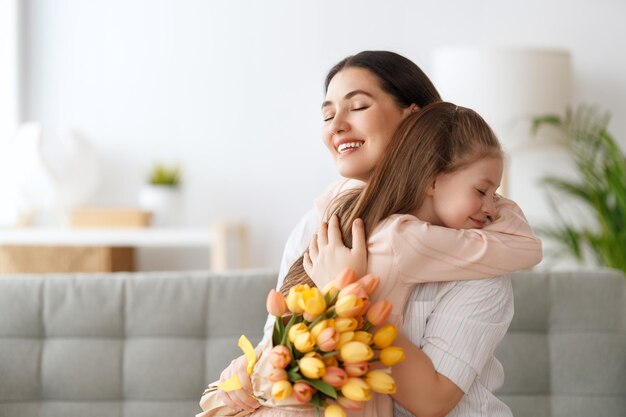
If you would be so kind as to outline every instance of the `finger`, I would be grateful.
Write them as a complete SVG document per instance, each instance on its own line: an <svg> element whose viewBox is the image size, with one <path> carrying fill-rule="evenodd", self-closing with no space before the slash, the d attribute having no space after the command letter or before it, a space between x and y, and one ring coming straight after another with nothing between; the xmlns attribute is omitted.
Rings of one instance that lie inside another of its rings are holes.
<svg viewBox="0 0 626 417"><path fill-rule="evenodd" d="M253 398L250 394L240 388L239 390L232 391L228 394L231 394L231 398L233 398L234 402L240 406L239 409L243 409L247 411L253 411L260 406L259 405L258 401Z"/></svg>
<svg viewBox="0 0 626 417"><path fill-rule="evenodd" d="M344 246L341 232L339 224L339 220L338 216L334 214L331 218L328 225L328 239L329 243L335 246Z"/></svg>
<svg viewBox="0 0 626 417"><path fill-rule="evenodd" d="M367 253L367 244L365 236L365 228L362 219L355 219L352 225L352 251L356 253Z"/></svg>
<svg viewBox="0 0 626 417"><path fill-rule="evenodd" d="M314 233L310 243L309 245L309 249L308 253L312 262L315 262L319 254L318 241L317 233Z"/></svg>
<svg viewBox="0 0 626 417"><path fill-rule="evenodd" d="M326 222L322 222L319 229L318 234L317 242L319 246L326 246L328 243L328 225Z"/></svg>
<svg viewBox="0 0 626 417"><path fill-rule="evenodd" d="M311 276L313 268L313 264L309 255L308 252L303 255L303 265L304 269L307 274L307 275Z"/></svg>

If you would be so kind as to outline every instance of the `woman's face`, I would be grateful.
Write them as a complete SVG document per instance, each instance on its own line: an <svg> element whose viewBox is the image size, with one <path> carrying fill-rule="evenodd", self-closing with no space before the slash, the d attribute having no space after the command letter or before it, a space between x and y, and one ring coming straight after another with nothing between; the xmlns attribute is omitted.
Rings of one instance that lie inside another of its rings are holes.
<svg viewBox="0 0 626 417"><path fill-rule="evenodd" d="M337 73L330 82L322 109L323 121L323 140L336 162L340 174L344 177L367 181L374 168L381 158L394 133L403 119L411 112L411 107L400 107L391 95L382 90L378 78L368 70L361 68L346 68Z"/></svg>

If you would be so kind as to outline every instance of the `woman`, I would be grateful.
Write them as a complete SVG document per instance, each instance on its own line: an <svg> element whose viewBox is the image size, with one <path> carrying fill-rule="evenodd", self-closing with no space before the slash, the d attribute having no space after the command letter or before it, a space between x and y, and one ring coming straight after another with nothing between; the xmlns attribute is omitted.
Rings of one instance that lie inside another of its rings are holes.
<svg viewBox="0 0 626 417"><path fill-rule="evenodd" d="M493 415L506 415L507 407L497 401L490 392L500 379L498 365L492 355L493 349L508 327L512 311L512 299L509 280L492 280L423 284L416 289L411 296L405 312L405 333L413 343L422 346L423 350L405 340L403 342L408 358L404 365L394 368L394 376L398 382L398 393L393 397L416 415L445 415L451 410L482 409ZM336 160L340 174L357 181L341 184L341 188L348 188L366 179L380 160L394 132L405 117L432 102L439 101L439 96L427 77L411 61L390 52L362 52L341 62L331 70L326 81L327 96L322 109L325 121L324 140ZM281 266L279 286L289 267L306 248L321 219L312 210L299 224L289 238ZM227 394L224 399L231 408L254 408L258 405L242 391ZM469 335L487 335L485 340L449 340L448 336L455 330L470 330ZM362 251L354 251L354 265L363 272L365 255ZM234 361L232 366L221 375L224 380L236 371L240 376L241 361ZM486 311L471 311L471 303L486 307ZM442 321L440 312L445 312L446 324L442 326ZM445 341L449 346L438 346L437 341ZM322 238L326 232L324 225L319 233ZM398 406L398 415L404 411Z"/></svg>

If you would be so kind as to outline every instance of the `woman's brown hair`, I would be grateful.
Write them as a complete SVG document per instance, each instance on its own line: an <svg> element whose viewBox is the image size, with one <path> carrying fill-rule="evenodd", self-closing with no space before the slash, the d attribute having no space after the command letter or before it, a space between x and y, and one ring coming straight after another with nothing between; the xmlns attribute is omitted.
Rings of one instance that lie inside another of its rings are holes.
<svg viewBox="0 0 626 417"><path fill-rule="evenodd" d="M324 216L327 221L334 213L338 216L344 244L350 248L352 243L351 226L354 220L358 218L364 220L366 236L383 220L393 214L412 214L422 205L428 186L432 185L438 175L453 172L487 156L494 155L501 155L501 147L494 133L481 116L471 109L460 107L448 102L437 102L427 106L416 113L410 115L402 122L388 146L381 160L375 168L365 186L342 193L332 200ZM286 294L292 286L303 283L314 285L304 270L301 256L292 266L286 276L281 291Z"/></svg>

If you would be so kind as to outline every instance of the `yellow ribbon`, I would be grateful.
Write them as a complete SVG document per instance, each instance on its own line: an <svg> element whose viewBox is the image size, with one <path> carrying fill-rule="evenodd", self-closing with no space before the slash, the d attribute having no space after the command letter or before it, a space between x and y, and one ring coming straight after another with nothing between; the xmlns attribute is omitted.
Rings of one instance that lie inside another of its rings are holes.
<svg viewBox="0 0 626 417"><path fill-rule="evenodd" d="M254 349L250 341L243 335L239 339L238 344L239 348L244 352L247 362L247 372L249 376L252 372L257 359ZM233 391L233 390L242 389L241 382L238 375L234 375L225 381L218 385L218 388L226 392Z"/></svg>

